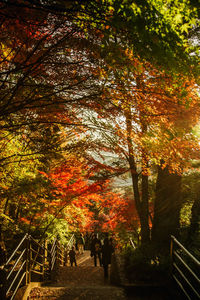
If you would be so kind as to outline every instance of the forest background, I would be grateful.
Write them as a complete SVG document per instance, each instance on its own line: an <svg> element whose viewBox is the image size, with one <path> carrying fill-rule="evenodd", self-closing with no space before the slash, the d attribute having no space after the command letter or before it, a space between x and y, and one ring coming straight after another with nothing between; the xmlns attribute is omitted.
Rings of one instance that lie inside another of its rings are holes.
<svg viewBox="0 0 200 300"><path fill-rule="evenodd" d="M200 210L199 190L200 186L199 165L200 158L199 123L200 110L199 95L199 14L197 1L182 1L160 0L136 1L119 0L69 1L9 0L0 2L1 29L0 38L0 136L0 194L1 243L13 240L13 236L21 235L27 232L38 238L47 237L51 239L58 235L61 240L65 241L70 233L76 231L110 231L120 237L125 237L127 232L131 233L135 244L145 246L151 244L157 252L168 249L170 234L181 235L189 246L196 250L200 242L200 230L199 226Z"/></svg>

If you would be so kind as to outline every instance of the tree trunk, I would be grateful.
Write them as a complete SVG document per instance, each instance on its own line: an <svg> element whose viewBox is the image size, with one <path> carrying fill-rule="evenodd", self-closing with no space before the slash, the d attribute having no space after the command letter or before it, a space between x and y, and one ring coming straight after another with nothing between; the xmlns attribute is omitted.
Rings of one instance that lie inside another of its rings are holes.
<svg viewBox="0 0 200 300"><path fill-rule="evenodd" d="M142 242L145 243L145 244L150 242L150 237L149 218L149 207L148 200L149 202L148 184L148 176L146 175L142 175L142 198L140 212L141 233L143 240Z"/></svg>
<svg viewBox="0 0 200 300"><path fill-rule="evenodd" d="M168 167L162 169L162 165L158 167L158 173L156 187L156 194L154 208L154 214L152 232L152 242L160 248L158 249L168 249L170 241L170 235L174 235L177 236L179 228L179 221L181 205L181 176L177 174L173 174L169 173Z"/></svg>
<svg viewBox="0 0 200 300"><path fill-rule="evenodd" d="M130 108L127 108L126 115L125 113L126 118L127 134L127 140L129 155L129 162L132 180L134 196L137 212L139 216L141 228L141 241L142 245L145 245L150 242L150 234L148 218L149 213L148 208L148 176L146 175L142 175L142 197L140 196L139 189L139 185L137 169L134 156L134 151L131 136L132 130L132 126L131 113Z"/></svg>
<svg viewBox="0 0 200 300"><path fill-rule="evenodd" d="M148 166L148 156L145 149L143 147L142 149L142 187L141 216L141 232L143 229L143 231L142 235L145 243L150 243L150 237L149 218L149 180L148 173L149 175ZM147 130L147 126L142 116L140 117L141 121L142 134L146 134Z"/></svg>

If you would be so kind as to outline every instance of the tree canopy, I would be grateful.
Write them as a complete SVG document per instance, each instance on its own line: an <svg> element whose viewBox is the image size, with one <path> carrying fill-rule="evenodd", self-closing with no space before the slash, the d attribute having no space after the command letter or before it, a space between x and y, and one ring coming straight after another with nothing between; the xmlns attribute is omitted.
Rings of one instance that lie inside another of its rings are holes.
<svg viewBox="0 0 200 300"><path fill-rule="evenodd" d="M111 0L70 1L8 0L0 2L1 29L0 38L0 129L1 141L0 166L1 174L0 183L2 196L1 211L4 222L12 221L26 223L24 230L30 230L32 226L50 229L52 222L62 220L71 226L75 219L77 228L94 228L93 223L101 223L104 230L117 227L117 220L127 228L141 226L142 242L149 242L152 222L155 196L150 190L151 183L155 181L155 174L180 176L191 167L191 161L199 158L199 141L193 128L199 121L199 17L198 4L194 1L150 0L146 1ZM130 174L132 190L132 202L121 187L120 193L113 191L111 179L117 176L126 176ZM42 212L47 217L41 218ZM132 219L128 211L132 211Z"/></svg>

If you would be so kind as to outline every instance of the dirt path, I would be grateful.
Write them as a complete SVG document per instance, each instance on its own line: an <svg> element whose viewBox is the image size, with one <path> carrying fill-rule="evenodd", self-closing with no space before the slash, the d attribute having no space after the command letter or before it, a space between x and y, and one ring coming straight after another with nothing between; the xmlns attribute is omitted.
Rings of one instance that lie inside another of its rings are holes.
<svg viewBox="0 0 200 300"><path fill-rule="evenodd" d="M169 299L166 294L163 290L157 291L151 290L147 290L147 291L142 288L138 290L134 290L131 295L127 296L123 288L112 286L109 281L104 279L103 268L99 266L94 267L94 263L93 258L90 257L90 251L85 251L82 255L78 256L77 261L77 267L73 266L74 267L69 266L69 262L65 267L60 267L55 271L53 275L54 279L50 285L41 287L33 288L30 295L29 300L37 300L35 299L45 300L101 300L165 300Z"/></svg>
<svg viewBox="0 0 200 300"><path fill-rule="evenodd" d="M32 289L30 299L40 299L44 300L48 299L53 300L96 300L100 299L111 300L127 300L123 289L118 287L113 286L109 284L109 280L104 280L103 269L101 266L94 267L94 262L90 255L89 251L85 251L82 255L78 256L77 263L77 267L74 266L72 267L68 265L63 267L59 267L55 272L54 276L55 280L49 285L44 287L36 288Z"/></svg>

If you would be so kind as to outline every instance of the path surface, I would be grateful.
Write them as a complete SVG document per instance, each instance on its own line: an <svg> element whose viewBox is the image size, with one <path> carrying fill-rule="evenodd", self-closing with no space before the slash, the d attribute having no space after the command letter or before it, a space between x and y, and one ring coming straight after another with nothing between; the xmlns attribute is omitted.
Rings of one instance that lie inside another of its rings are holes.
<svg viewBox="0 0 200 300"><path fill-rule="evenodd" d="M99 266L94 267L94 263L93 258L90 258L89 251L85 251L84 254L80 255L77 260L77 267L74 266L72 267L68 265L63 267L59 267L59 268L54 275L55 279L55 282L48 286L37 288L32 289L30 299L55 300L96 300L100 299L111 300L127 300L123 289L110 285L108 281L104 280L103 272L103 268Z"/></svg>
<svg viewBox="0 0 200 300"><path fill-rule="evenodd" d="M72 287L81 286L96 286L98 285L103 286L108 283L104 281L103 270L103 268L99 266L95 267L94 268L94 263L93 258L90 257L90 251L85 251L82 255L78 256L77 263L77 267L74 266L72 267L68 265L64 267L60 267L57 271L57 273L55 277L56 279L56 283L55 281L54 286L74 286Z"/></svg>
<svg viewBox="0 0 200 300"><path fill-rule="evenodd" d="M99 300L125 300L129 299L138 300L163 300L168 299L163 296L163 293L159 294L155 293L149 293L142 295L135 292L131 296L127 297L125 292L123 288L118 287L110 285L109 281L104 279L103 272L103 268L99 266L94 267L94 263L93 258L90 258L89 251L85 251L84 254L80 255L77 260L77 267L72 267L68 265L60 268L54 273L54 281L50 285L38 288L33 288L30 295L29 300L37 299L46 300Z"/></svg>

